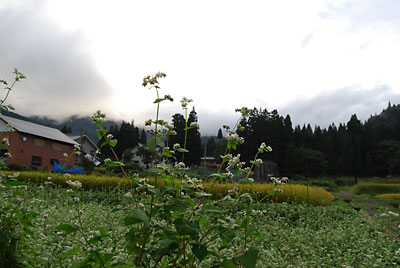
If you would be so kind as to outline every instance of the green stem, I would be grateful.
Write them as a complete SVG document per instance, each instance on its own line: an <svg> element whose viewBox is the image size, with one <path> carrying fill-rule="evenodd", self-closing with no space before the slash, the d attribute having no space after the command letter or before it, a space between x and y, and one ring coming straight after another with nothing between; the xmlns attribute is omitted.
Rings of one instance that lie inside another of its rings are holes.
<svg viewBox="0 0 400 268"><path fill-rule="evenodd" d="M249 171L247 174L248 175L244 178L247 179L251 173L252 170L254 166L254 164L260 152L257 152L257 153L254 158L253 161L253 162Z"/></svg>
<svg viewBox="0 0 400 268"><path fill-rule="evenodd" d="M185 134L184 145L184 149L186 149L187 140L188 126L187 111L187 107L185 110ZM183 152L182 155L182 162L184 162L184 156L185 152Z"/></svg>

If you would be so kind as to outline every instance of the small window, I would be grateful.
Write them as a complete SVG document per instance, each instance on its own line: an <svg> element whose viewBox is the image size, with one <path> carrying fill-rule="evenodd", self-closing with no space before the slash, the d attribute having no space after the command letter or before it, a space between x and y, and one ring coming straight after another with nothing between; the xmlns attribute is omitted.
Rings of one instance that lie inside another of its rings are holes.
<svg viewBox="0 0 400 268"><path fill-rule="evenodd" d="M32 160L31 164L34 166L41 166L42 164L42 157L38 156L32 156Z"/></svg>
<svg viewBox="0 0 400 268"><path fill-rule="evenodd" d="M34 140L34 144L38 146L43 147L45 145L45 141L41 139L35 138Z"/></svg>
<svg viewBox="0 0 400 268"><path fill-rule="evenodd" d="M50 165L54 166L54 163L58 163L59 162L58 159L50 159Z"/></svg>
<svg viewBox="0 0 400 268"><path fill-rule="evenodd" d="M63 145L64 144L53 143L52 148L56 150L63 151L67 152L68 151L71 149L71 146Z"/></svg>

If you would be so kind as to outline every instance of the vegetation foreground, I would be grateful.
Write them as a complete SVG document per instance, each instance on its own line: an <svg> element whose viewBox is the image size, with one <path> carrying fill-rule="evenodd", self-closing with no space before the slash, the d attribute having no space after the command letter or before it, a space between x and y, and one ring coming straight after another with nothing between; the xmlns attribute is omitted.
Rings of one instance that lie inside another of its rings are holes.
<svg viewBox="0 0 400 268"><path fill-rule="evenodd" d="M280 204L260 204L254 207L251 217L254 223L252 232L256 233L248 243L249 249L254 245L261 246L256 267L398 267L400 260L398 252L398 244L344 203L334 202L328 206L315 206ZM127 253L125 235L129 229L123 219L132 207L133 198L122 189L112 192L90 191L75 191L73 195L68 195L68 189L53 186L49 180L48 184L17 186L19 198L9 196L9 192L1 191L2 210L13 202L24 200L22 208L38 214L31 220L30 234L26 233L20 225L16 231L20 238L17 255L20 262L26 267L90 267L84 265L80 266L76 264L85 257L80 253L93 250L88 247L81 233L62 230L59 225L66 223L84 226L82 231L88 233L91 239L99 236L100 242L96 244L96 250L104 253L105 258L108 254L114 254L107 267L134 267L133 258ZM236 248L244 238L244 232L238 232L236 237L229 241L234 247L224 249L223 244L227 242L219 238L209 245L209 250L219 250L221 254L227 258L234 256ZM229 219L239 223L245 210L237 203ZM212 267L219 257L210 257L195 267ZM78 210L70 205L78 200L81 204ZM146 202L147 196L142 196L141 201ZM128 266L117 266L124 261Z"/></svg>

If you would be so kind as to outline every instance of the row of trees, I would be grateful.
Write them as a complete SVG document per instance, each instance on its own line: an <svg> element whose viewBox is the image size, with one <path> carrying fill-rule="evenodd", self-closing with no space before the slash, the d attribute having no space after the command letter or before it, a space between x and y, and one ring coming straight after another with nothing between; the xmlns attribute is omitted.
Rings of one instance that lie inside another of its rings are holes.
<svg viewBox="0 0 400 268"><path fill-rule="evenodd" d="M237 133L245 139L245 143L238 148L235 153L240 153L242 160L247 162L252 159L261 142L265 142L273 148L273 152L263 156L265 161L269 160L278 164L281 174L296 174L316 176L321 175L376 176L400 175L400 105L389 105L381 114L372 116L364 123L359 120L356 114L352 115L349 121L345 124L331 124L327 129L316 126L312 129L311 124L293 127L290 116L280 116L276 109L270 112L266 109L253 109L249 117L239 122L244 128ZM201 145L199 127L188 129L187 138L187 148L190 152L185 154L185 162L187 166L198 165L206 147L208 156L219 157L227 145L220 128L216 137L208 139L206 144ZM135 147L139 143L146 144L146 134L144 130L140 130L131 123L124 122L119 126L112 126L108 131L119 141L115 149L119 158L126 149ZM173 146L176 142L183 146L185 139L185 130L186 124L184 115L177 113L172 116L173 129L178 133L174 136L169 136L168 145ZM188 125L199 121L194 107L188 117ZM112 153L107 148L102 149L103 157L112 157ZM183 158L180 152L175 155L178 162Z"/></svg>
<svg viewBox="0 0 400 268"><path fill-rule="evenodd" d="M363 124L354 113L346 124L332 125L325 129L315 125L314 129L309 125L297 126L293 129L291 119L289 115L285 117L280 116L276 110L269 112L265 109L254 109L249 117L240 123L245 129L238 133L245 138L245 142L236 152L241 153L242 159L247 161L251 159L260 143L264 141L274 149L272 153L264 155L265 159L278 163L281 174L297 174L317 176L319 175L376 176L400 175L400 105L390 105L379 115L373 116ZM219 154L218 149L214 153Z"/></svg>

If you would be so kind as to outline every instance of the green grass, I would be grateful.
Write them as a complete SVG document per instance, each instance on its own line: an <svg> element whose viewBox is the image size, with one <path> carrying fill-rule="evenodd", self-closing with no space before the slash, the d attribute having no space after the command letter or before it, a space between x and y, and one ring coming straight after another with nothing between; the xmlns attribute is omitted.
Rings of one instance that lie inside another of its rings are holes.
<svg viewBox="0 0 400 268"><path fill-rule="evenodd" d="M261 236L249 242L249 248L253 245L262 246L258 267L272 267L276 268L297 267L398 267L400 259L395 253L399 247L397 243L391 240L382 232L362 217L345 203L339 202L334 202L327 206L315 206L280 204L259 204L255 209L264 210L265 214L253 216L253 221ZM128 257L124 248L124 236L129 229L122 224L124 217L129 209L133 207L131 198L125 197L123 188L112 192L94 191L76 191L73 196L66 196L66 188L33 185L24 190L24 194L30 196L23 204L24 209L33 210L41 214L33 222L33 235L28 235L20 230L17 230L21 237L18 255L24 264L28 267L68 267L83 257L79 254L73 257L61 257L64 253L78 245L82 251L87 249L79 233L66 235L57 231L56 227L63 223L76 223L77 210L69 205L73 197L79 197L82 202L83 223L88 234L97 227L103 227L110 233L99 246L102 251L118 253L114 263L120 260L125 260L132 265L132 259ZM7 200L7 192L0 191L0 200ZM210 261L203 261L199 267L211 267ZM232 243L239 243L243 237L239 236ZM224 254L228 256L233 253L227 250ZM2 202L0 207L8 203ZM149 198L147 195L140 198ZM241 213L239 208L237 215Z"/></svg>
<svg viewBox="0 0 400 268"><path fill-rule="evenodd" d="M391 194L385 194L377 195L376 197L380 198L389 199L400 200L400 193L395 193Z"/></svg>
<svg viewBox="0 0 400 268"><path fill-rule="evenodd" d="M350 191L355 194L366 194L375 196L376 195L392 193L399 193L400 191L400 184L396 184L378 183L359 183L350 188Z"/></svg>

